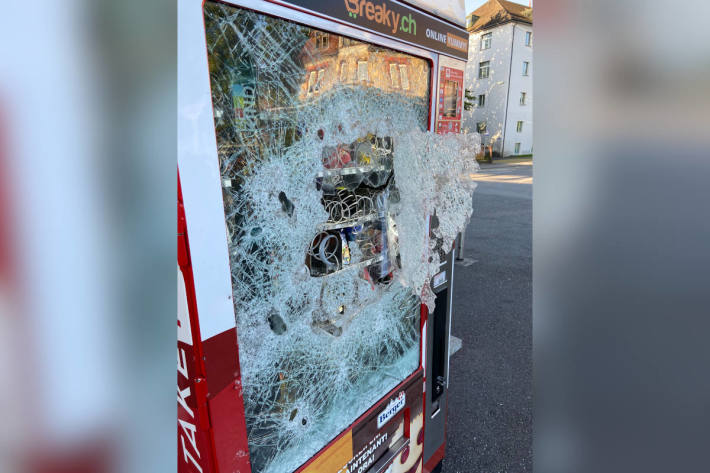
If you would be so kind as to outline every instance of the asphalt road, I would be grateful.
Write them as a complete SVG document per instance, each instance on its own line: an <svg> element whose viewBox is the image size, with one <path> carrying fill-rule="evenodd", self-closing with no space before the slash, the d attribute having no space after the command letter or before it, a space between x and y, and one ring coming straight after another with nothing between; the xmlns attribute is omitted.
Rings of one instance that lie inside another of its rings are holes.
<svg viewBox="0 0 710 473"><path fill-rule="evenodd" d="M442 473L510 473L532 472L532 164L484 164L475 179L479 183L473 198L474 213L465 235L464 255L466 260L455 265L452 335L462 339L462 348L450 359L450 381L447 444Z"/></svg>

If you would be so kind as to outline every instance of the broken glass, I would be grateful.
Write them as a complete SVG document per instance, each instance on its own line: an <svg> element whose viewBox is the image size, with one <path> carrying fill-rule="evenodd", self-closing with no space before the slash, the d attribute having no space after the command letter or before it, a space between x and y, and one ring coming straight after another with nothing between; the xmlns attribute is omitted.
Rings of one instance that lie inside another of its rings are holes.
<svg viewBox="0 0 710 473"><path fill-rule="evenodd" d="M427 60L247 10L208 1L204 8L210 78L230 261L250 459L254 473L291 473L419 367L419 317L421 300L434 307L428 280L438 269L441 256L434 248L448 248L470 217L477 134L464 137L434 135L427 132L431 69ZM435 213L439 223L429 238L428 217ZM400 70L399 80L393 80L391 70Z"/></svg>

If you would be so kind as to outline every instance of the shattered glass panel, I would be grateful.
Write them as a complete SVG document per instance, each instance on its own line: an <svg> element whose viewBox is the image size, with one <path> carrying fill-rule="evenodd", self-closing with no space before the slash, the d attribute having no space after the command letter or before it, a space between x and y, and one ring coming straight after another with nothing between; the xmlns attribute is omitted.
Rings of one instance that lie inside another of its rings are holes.
<svg viewBox="0 0 710 473"><path fill-rule="evenodd" d="M433 308L433 296L427 282L438 269L439 261L470 217L473 184L468 175L476 169L477 134L466 138L427 133L431 66L423 59L250 11L208 1L204 9L213 106L229 250L250 458L254 473L291 473L419 367L419 309L422 299ZM392 65L406 73L406 88L391 80ZM434 238L428 237L429 215L436 215L432 229Z"/></svg>

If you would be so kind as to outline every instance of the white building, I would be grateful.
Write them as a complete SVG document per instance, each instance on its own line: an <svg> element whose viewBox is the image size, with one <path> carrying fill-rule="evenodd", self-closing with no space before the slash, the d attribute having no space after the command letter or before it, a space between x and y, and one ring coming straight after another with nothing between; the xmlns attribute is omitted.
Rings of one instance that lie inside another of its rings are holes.
<svg viewBox="0 0 710 473"><path fill-rule="evenodd" d="M533 151L532 117L533 95L532 90L533 56L532 9L526 6L503 0L490 0L467 16L467 28L470 33L469 58L466 68L465 82L470 110L464 112L463 128L472 131L479 131L484 147L489 145L502 156L529 154Z"/></svg>

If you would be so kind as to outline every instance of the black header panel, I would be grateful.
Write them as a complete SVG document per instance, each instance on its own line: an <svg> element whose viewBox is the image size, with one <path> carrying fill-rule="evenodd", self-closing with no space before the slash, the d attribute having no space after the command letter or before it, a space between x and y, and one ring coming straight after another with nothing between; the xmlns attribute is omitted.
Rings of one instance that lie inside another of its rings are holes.
<svg viewBox="0 0 710 473"><path fill-rule="evenodd" d="M466 61L468 57L468 31L456 27L403 4L388 0L288 0L290 4L323 14L344 22L413 44Z"/></svg>

